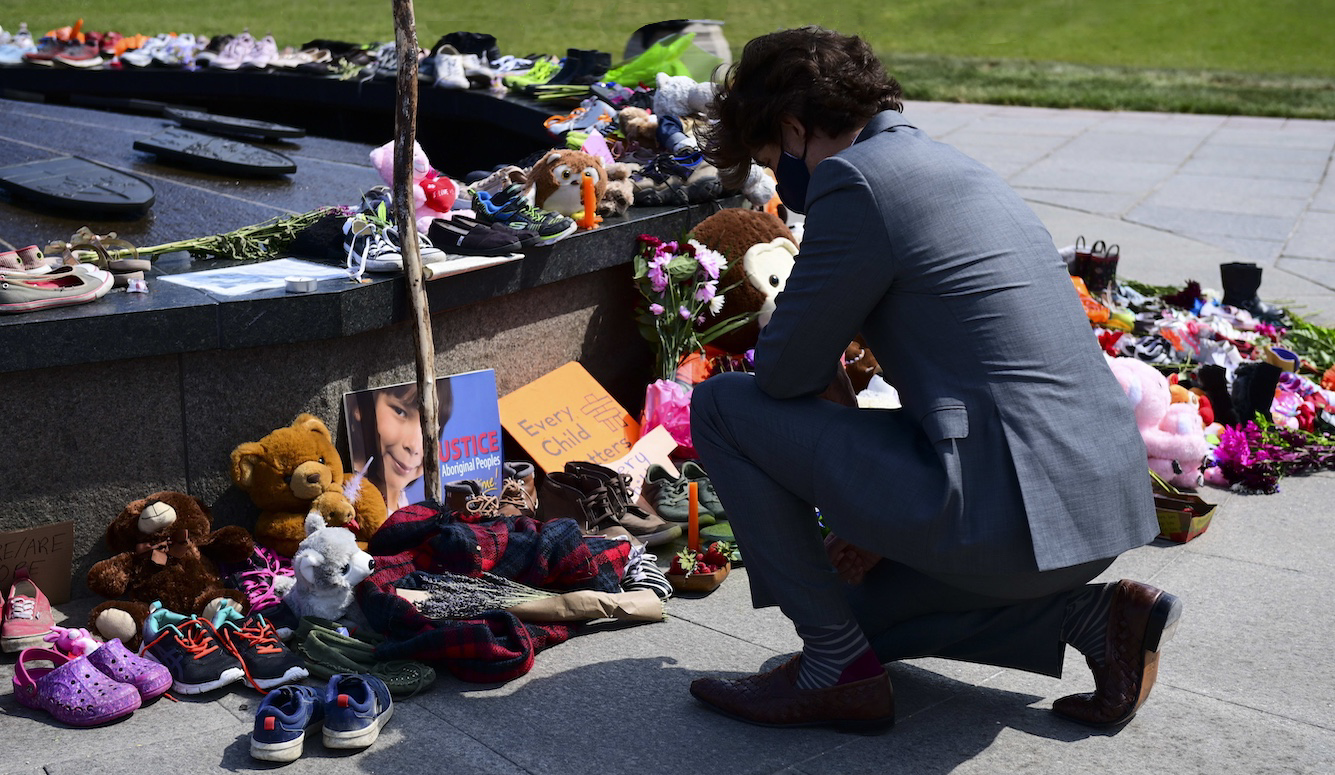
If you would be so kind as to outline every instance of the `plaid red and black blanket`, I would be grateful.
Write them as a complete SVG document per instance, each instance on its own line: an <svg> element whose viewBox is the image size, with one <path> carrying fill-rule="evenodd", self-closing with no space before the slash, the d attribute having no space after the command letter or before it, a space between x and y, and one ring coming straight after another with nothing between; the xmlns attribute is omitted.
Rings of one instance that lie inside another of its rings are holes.
<svg viewBox="0 0 1335 775"><path fill-rule="evenodd" d="M398 510L373 534L368 550L375 558L376 570L355 589L356 597L371 627L389 638L374 652L379 659L416 659L439 664L460 680L481 683L505 682L529 672L536 652L565 641L575 633L576 625L525 623L506 611L491 611L469 620L435 620L422 615L411 603L395 594L394 583L415 571L446 572L475 576L488 572L540 588L558 591L588 589L617 593L630 550L629 542L584 536L574 520L563 519L541 522L525 517L470 522L428 501Z"/></svg>

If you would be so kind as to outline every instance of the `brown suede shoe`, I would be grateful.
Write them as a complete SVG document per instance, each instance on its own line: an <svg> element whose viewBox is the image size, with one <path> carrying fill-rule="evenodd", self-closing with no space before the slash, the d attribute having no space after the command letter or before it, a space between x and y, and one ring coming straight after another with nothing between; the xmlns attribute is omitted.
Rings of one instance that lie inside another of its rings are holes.
<svg viewBox="0 0 1335 775"><path fill-rule="evenodd" d="M804 690L795 687L801 657L800 653L776 669L741 679L700 678L692 682L690 689L692 695L723 715L757 725L777 727L830 726L853 732L872 733L883 731L893 726L895 718L893 690L887 672L869 679L822 689Z"/></svg>
<svg viewBox="0 0 1335 775"><path fill-rule="evenodd" d="M1054 702L1053 711L1059 715L1084 724L1101 727L1121 725L1130 720L1148 697L1156 679L1160 649L1174 634L1183 606L1178 598L1154 587L1128 580L1120 580L1111 602L1107 635L1106 664L1101 667L1091 659L1086 659L1095 677L1095 692L1067 696Z"/></svg>

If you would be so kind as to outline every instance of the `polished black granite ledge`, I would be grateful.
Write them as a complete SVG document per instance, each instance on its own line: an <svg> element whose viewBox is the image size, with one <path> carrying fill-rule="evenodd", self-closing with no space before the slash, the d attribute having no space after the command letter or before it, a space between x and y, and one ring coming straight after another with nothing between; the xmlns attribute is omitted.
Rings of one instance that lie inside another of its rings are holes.
<svg viewBox="0 0 1335 775"><path fill-rule="evenodd" d="M343 279L322 280L315 293L295 294L275 289L238 296L218 295L160 280L162 275L232 266L236 261L193 260L184 252L159 257L147 281L150 293L144 294L115 289L102 299L86 304L0 317L0 373L205 350L223 350L344 337L394 325L411 317L405 276L379 275L362 284ZM632 208L627 217L609 219L593 231L573 234L555 245L530 249L523 259L426 282L428 300L433 314L631 262L638 235L647 233L666 238L676 238L732 200L684 207Z"/></svg>
<svg viewBox="0 0 1335 775"><path fill-rule="evenodd" d="M38 209L0 193L0 241L17 247L66 238L84 224L101 234L112 231L140 246L221 233L288 213L308 211L324 205L357 203L362 191L381 182L367 159L373 144L314 137L271 145L297 160L298 172L275 179L241 180L160 164L152 155L133 150L133 142L170 124L159 117L130 115L70 106L0 100L0 166L73 153L149 179L159 199L144 217L118 220ZM323 280L315 293L300 295L273 290L239 297L214 295L159 280L160 275L225 267L227 262L176 253L159 257L148 280L149 294L130 294L119 288L93 303L0 317L0 373L191 352L288 344L350 336L408 321L410 312L403 276L380 276L362 285L343 280ZM629 263L641 232L674 239L714 211L739 199L688 207L632 208L626 217L609 219L592 232L574 234L552 246L530 249L523 260L431 281L426 284L433 314ZM75 72L66 77L121 75ZM496 99L458 94L451 99ZM525 125L538 121L529 107ZM365 87L385 89L387 83L373 82Z"/></svg>

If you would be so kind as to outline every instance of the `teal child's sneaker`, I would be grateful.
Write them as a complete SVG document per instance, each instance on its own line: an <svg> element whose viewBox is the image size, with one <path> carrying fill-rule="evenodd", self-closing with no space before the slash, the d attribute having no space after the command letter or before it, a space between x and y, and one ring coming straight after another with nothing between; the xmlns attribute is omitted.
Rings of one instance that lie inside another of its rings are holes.
<svg viewBox="0 0 1335 775"><path fill-rule="evenodd" d="M323 742L327 748L345 749L366 748L373 744L378 737L380 730L393 715L393 701L388 688L382 680L372 675L340 673L331 677L325 692Z"/></svg>

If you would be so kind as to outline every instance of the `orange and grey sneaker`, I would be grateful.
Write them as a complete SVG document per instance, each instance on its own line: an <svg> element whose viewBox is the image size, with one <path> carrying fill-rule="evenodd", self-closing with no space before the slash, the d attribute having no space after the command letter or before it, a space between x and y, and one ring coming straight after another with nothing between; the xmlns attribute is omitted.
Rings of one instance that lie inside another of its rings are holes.
<svg viewBox="0 0 1335 775"><path fill-rule="evenodd" d="M309 675L303 660L284 645L273 625L258 613L243 617L233 606L222 605L214 616L213 625L223 645L242 665L248 682L255 688L265 692L283 684L299 682Z"/></svg>
<svg viewBox="0 0 1335 775"><path fill-rule="evenodd" d="M140 654L166 666L173 676L172 690L178 693L190 695L205 693L245 678L245 669L235 655L224 647L211 623L195 616L186 616L162 607L161 602L153 602L143 628L144 645Z"/></svg>
<svg viewBox="0 0 1335 775"><path fill-rule="evenodd" d="M26 648L45 646L44 637L51 632L53 624L51 607L46 597L30 578L26 567L16 570L8 597L3 599L3 618L0 622L0 648L5 652L19 652Z"/></svg>

